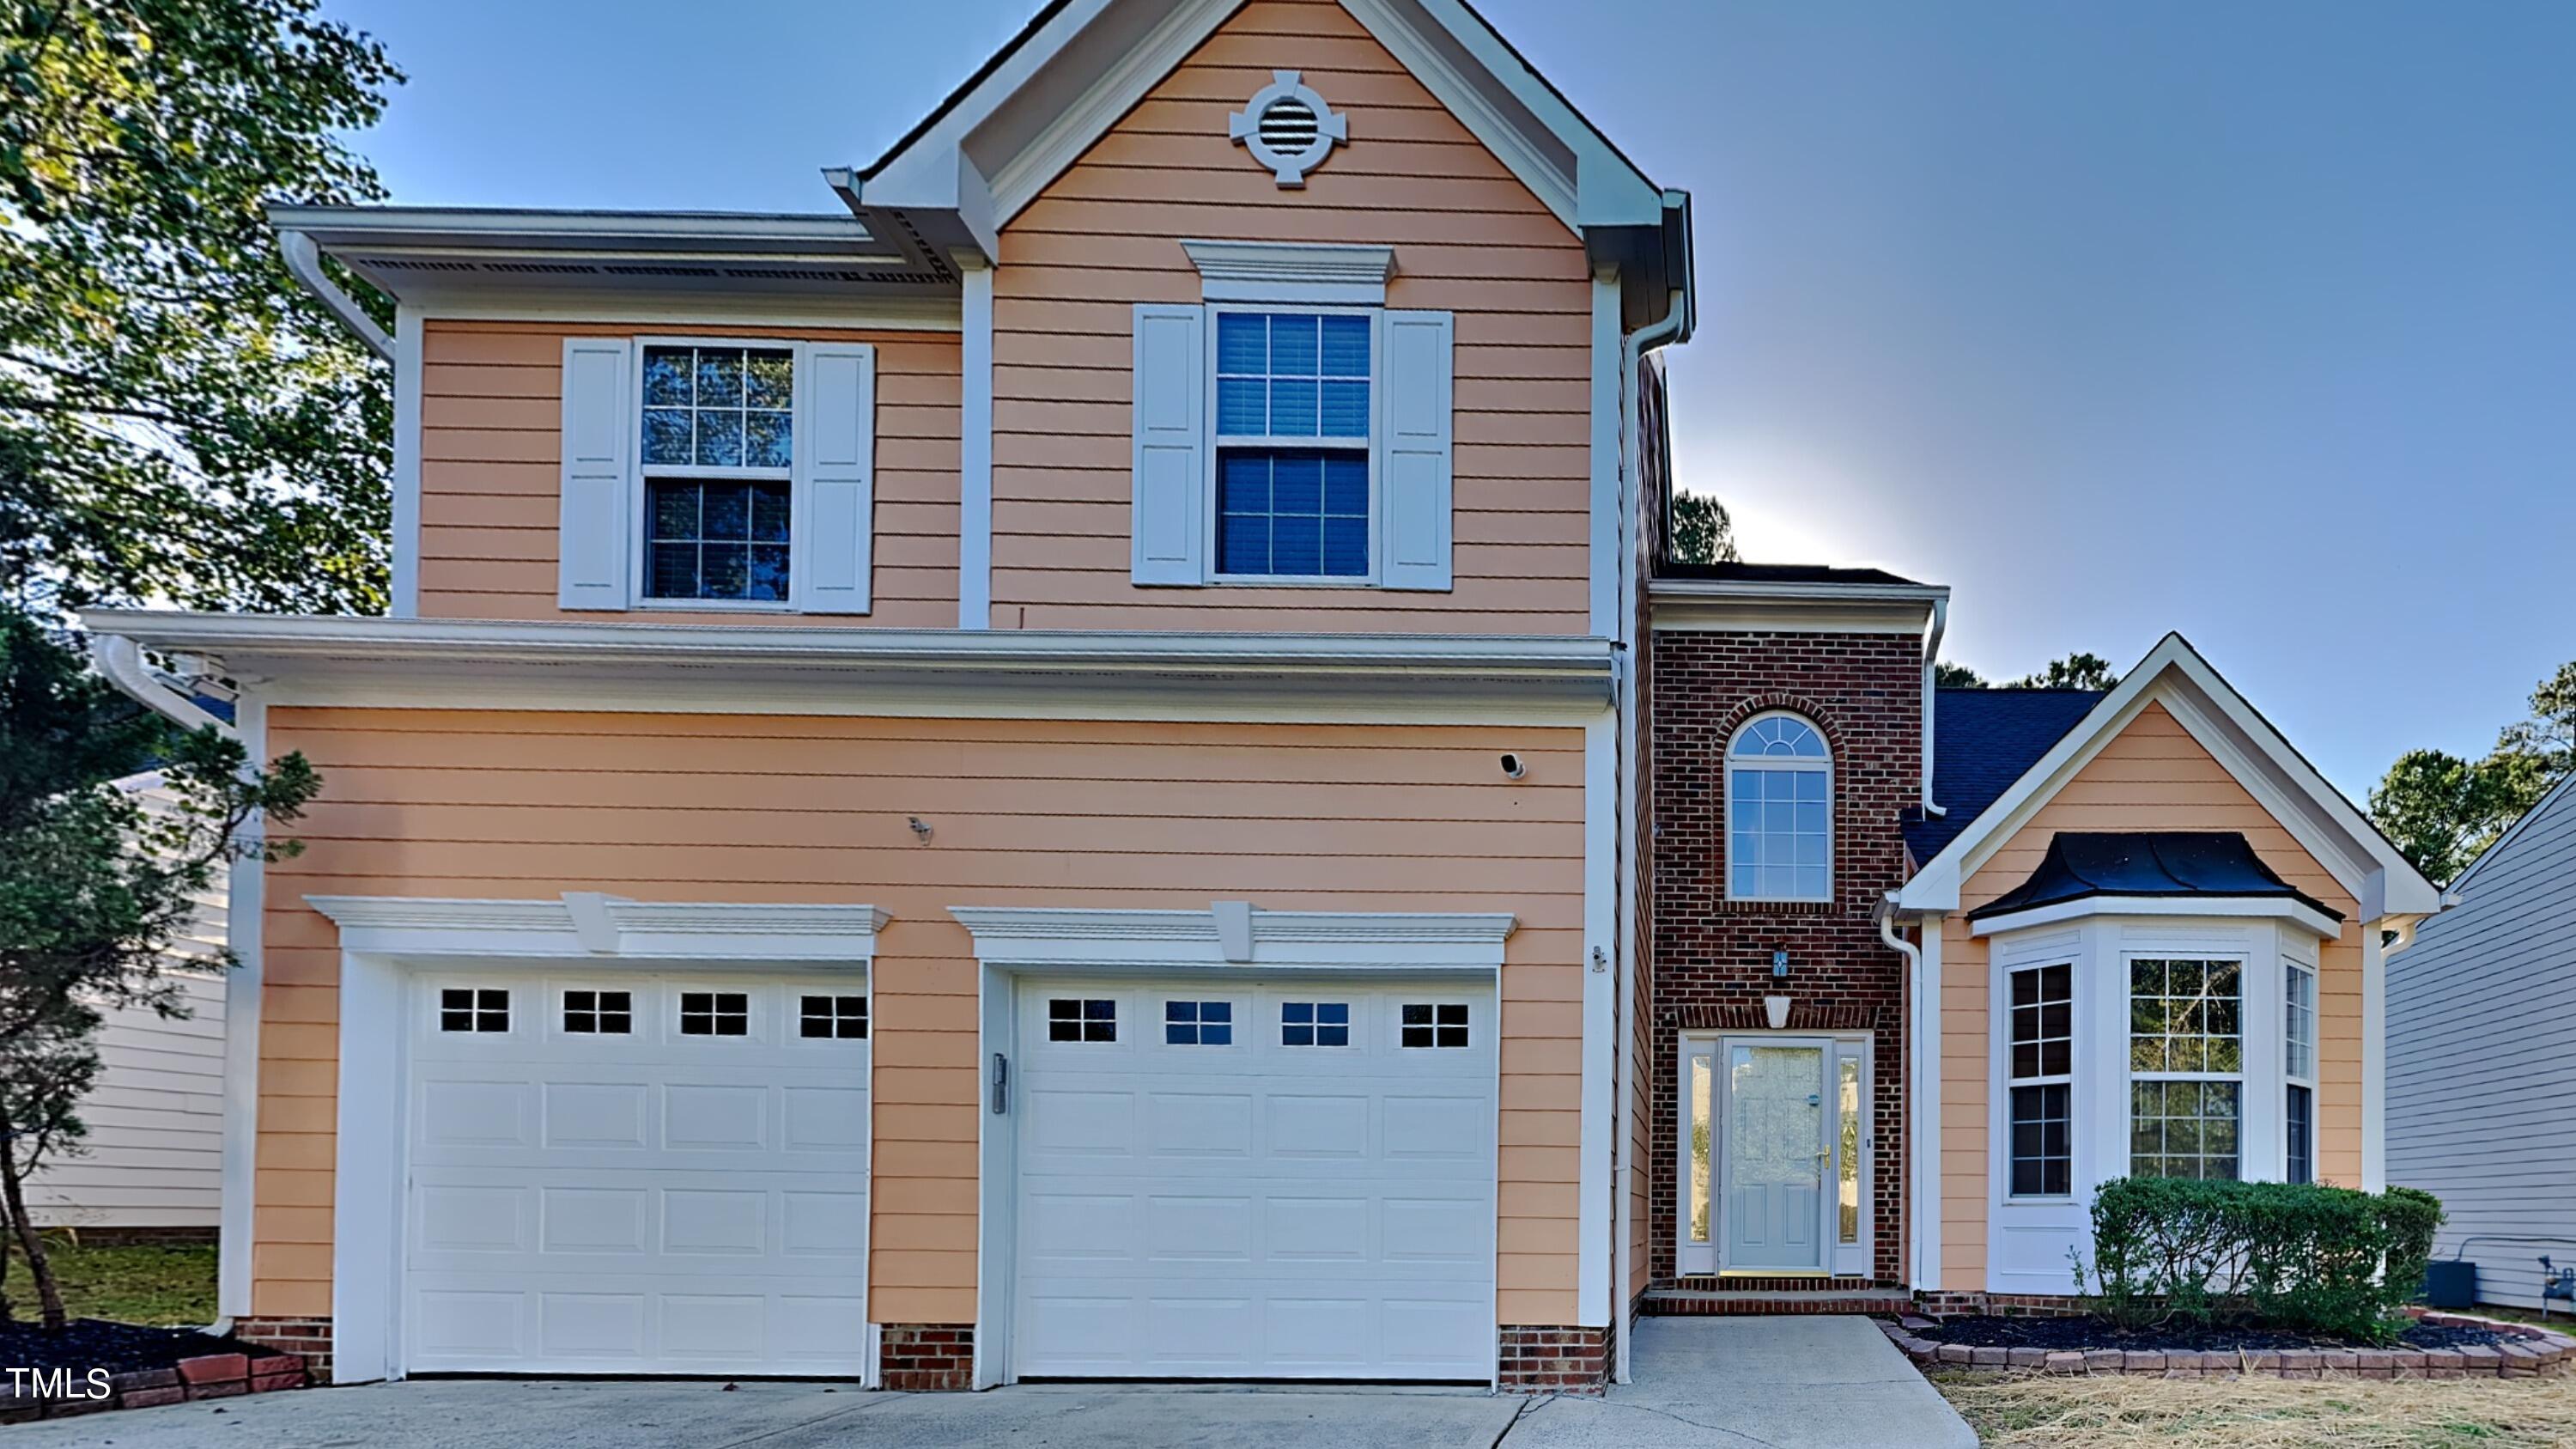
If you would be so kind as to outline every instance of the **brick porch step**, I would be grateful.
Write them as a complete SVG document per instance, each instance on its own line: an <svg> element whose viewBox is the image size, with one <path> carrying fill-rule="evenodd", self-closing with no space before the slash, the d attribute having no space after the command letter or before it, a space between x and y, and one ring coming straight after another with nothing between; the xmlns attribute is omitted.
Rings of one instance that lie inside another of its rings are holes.
<svg viewBox="0 0 2576 1449"><path fill-rule="evenodd" d="M1771 1315L1826 1314L1887 1315L1909 1313L1915 1309L1910 1297L1897 1289L1856 1289L1800 1291L1746 1290L1742 1291L1671 1289L1649 1291L1641 1305L1642 1313L1659 1316L1706 1315Z"/></svg>

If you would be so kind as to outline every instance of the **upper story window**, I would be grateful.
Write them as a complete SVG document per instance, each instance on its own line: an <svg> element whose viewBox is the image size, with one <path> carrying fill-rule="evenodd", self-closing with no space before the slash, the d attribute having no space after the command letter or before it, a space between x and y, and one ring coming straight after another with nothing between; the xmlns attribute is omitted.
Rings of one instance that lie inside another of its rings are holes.
<svg viewBox="0 0 2576 1449"><path fill-rule="evenodd" d="M1361 579L1369 575L1372 320L1365 314L1222 311L1216 317L1217 574L1230 579Z"/></svg>
<svg viewBox="0 0 2576 1449"><path fill-rule="evenodd" d="M1141 303L1134 308L1132 582L1146 586L1262 584L1448 590L1452 584L1452 314L1385 307L1392 248L1360 245L1183 241L1202 278L1202 303Z"/></svg>
<svg viewBox="0 0 2576 1449"><path fill-rule="evenodd" d="M639 607L726 611L866 613L870 605L873 511L875 352L868 344L833 341L579 336L564 340L558 607L568 610L623 610Z"/></svg>
<svg viewBox="0 0 2576 1449"><path fill-rule="evenodd" d="M643 595L650 599L784 604L790 599L793 501L795 354L784 348L648 345L642 349L641 444L646 523Z"/></svg>
<svg viewBox="0 0 2576 1449"><path fill-rule="evenodd" d="M1831 755L1819 730L1795 714L1775 713L1756 716L1738 728L1728 746L1726 783L1728 896L1738 900L1823 901L1831 898Z"/></svg>

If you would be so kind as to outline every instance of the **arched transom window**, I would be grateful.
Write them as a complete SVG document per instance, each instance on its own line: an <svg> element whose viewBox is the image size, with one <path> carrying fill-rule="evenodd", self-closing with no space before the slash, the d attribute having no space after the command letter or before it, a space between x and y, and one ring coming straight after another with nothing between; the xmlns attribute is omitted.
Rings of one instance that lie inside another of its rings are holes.
<svg viewBox="0 0 2576 1449"><path fill-rule="evenodd" d="M1728 750L1727 793L1728 896L1740 900L1823 901L1831 898L1831 759L1823 736L1811 723L1792 714L1777 713L1754 716L1737 730Z"/></svg>

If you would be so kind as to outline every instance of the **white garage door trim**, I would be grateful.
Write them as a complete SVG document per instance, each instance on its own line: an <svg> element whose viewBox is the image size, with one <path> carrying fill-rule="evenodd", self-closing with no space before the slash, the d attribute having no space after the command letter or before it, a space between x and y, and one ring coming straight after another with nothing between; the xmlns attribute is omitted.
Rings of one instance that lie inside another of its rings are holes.
<svg viewBox="0 0 2576 1449"><path fill-rule="evenodd" d="M342 944L333 1251L334 1382L353 1383L402 1378L408 1370L403 1335L410 1020L417 1003L417 973L566 971L703 976L722 972L795 973L872 993L871 959L886 914L871 906L738 903L641 903L594 893L568 893L557 901L310 896L307 903L339 925ZM862 1142L872 1160L872 1127ZM875 1354L864 1357L872 1379Z"/></svg>
<svg viewBox="0 0 2576 1449"><path fill-rule="evenodd" d="M974 907L950 909L973 932L981 965L981 1038L986 1066L984 1110L979 1113L979 1241L974 1383L980 1388L1017 1380L1012 1347L1019 1203L1017 1120L1011 1102L1019 976L1030 973L1134 980L1151 986L1211 978L1241 992L1303 980L1388 984L1414 979L1489 1003L1483 1015L1494 1041L1491 1101L1500 1108L1500 971L1506 942L1517 921L1508 913L1348 913L1263 911L1241 902L1214 902L1208 911L1147 911ZM1499 1199L1499 1120L1485 1185ZM1483 1377L1499 1380L1498 1344L1489 1332ZM1484 1322L1494 1324L1497 1274L1489 1264Z"/></svg>

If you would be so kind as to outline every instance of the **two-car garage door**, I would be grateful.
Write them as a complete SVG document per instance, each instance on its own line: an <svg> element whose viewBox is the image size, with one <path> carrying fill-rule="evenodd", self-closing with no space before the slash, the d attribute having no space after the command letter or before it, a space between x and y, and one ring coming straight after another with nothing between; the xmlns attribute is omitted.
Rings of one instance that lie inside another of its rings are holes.
<svg viewBox="0 0 2576 1449"><path fill-rule="evenodd" d="M492 974L416 979L410 1054L403 1333L410 1371L858 1375L865 1364L864 1274L868 1222L869 1022L864 980L854 971L788 977Z"/></svg>
<svg viewBox="0 0 2576 1449"><path fill-rule="evenodd" d="M1127 980L1027 982L1019 988L1014 1368L1020 1376L1486 1380L1493 1368L1497 1023L1489 984Z"/></svg>

